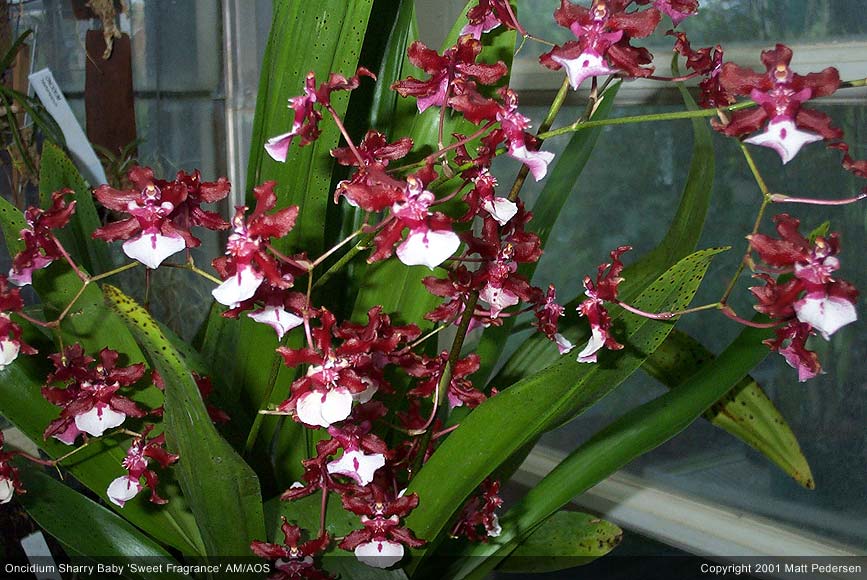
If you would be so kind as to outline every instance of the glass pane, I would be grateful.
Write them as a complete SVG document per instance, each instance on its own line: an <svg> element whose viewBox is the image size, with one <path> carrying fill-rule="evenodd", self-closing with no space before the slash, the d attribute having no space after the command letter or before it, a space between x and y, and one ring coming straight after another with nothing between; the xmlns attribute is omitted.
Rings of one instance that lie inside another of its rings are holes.
<svg viewBox="0 0 867 580"><path fill-rule="evenodd" d="M830 343L818 339L813 342L827 373L807 383L798 383L796 374L779 355L773 354L753 374L793 427L813 470L818 489L805 491L756 452L701 420L665 445L628 466L629 470L655 482L857 545L867 536L867 505L863 474L867 468L867 371L860 363L867 354L867 336L859 322L837 332ZM673 215L686 177L691 151L690 122L607 127L554 230L552 242L541 261L535 284L555 283L564 301L582 293L581 278L607 259L609 251L620 244L633 244L632 260L658 243ZM731 244L734 248L714 261L694 305L718 300L745 247L744 235L749 232L760 202L760 195L734 141L714 135L717 158L713 202L699 248ZM813 143L785 168L774 151L752 148L772 190L804 197L851 197L863 184L839 168L840 154ZM867 228L862 204L835 208L771 207L776 213L786 211L802 219L805 232L827 220L844 235L840 276L863 288L867 285ZM665 392L664 387L640 373L577 420L546 437L543 443L567 452L627 410ZM719 353L741 329L715 312L685 318L677 325ZM822 106L846 132L849 143L863 144L867 135L867 107ZM752 312L746 276L730 303L741 313ZM505 159L497 171L501 183L511 183L518 165ZM674 107L630 107L614 112L615 116L667 111ZM567 138L547 141L545 148L559 153ZM541 185L529 182L526 188L528 201L538 193ZM539 108L528 110L537 123L545 111ZM577 108L561 113L566 120L581 114ZM623 171L623 160L628 160L629 170Z"/></svg>
<svg viewBox="0 0 867 580"><path fill-rule="evenodd" d="M687 33L695 47L721 43L725 47L732 44L744 45L769 46L776 42L801 43L819 42L831 43L867 39L867 0L701 0L699 13L683 22L677 29ZM560 0L527 0L522 2L519 17L522 23L531 34L552 42L559 43L574 39L572 32L554 23L553 12L560 4ZM660 47L671 48L673 39L666 39L664 33L671 28L671 21L663 15L663 20L654 36L649 39L639 39L632 43L637 46ZM522 62L535 62L538 56L551 48L535 42L528 42L518 57ZM589 0L574 3L589 7ZM667 66L667 62L656 65Z"/></svg>

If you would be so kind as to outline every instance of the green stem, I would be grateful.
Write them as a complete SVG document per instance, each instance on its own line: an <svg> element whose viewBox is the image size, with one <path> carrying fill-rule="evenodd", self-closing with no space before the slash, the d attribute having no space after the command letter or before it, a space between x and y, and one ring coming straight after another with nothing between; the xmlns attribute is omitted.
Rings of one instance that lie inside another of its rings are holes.
<svg viewBox="0 0 867 580"><path fill-rule="evenodd" d="M432 412L436 413L441 400L447 397L447 392L452 376L452 371L459 358L478 300L478 292L474 292L469 295L460 323L441 377L439 381L437 390L438 396L433 402L434 408ZM433 436L433 420L422 436L411 473L413 477L420 469L427 449Z"/></svg>
<svg viewBox="0 0 867 580"><path fill-rule="evenodd" d="M541 141L545 139L542 136L552 125L567 96L570 87L568 78L565 78L553 101L545 118L540 125L537 134L537 138ZM529 166L523 164L507 197L511 202L516 200L524 184L529 173Z"/></svg>
<svg viewBox="0 0 867 580"><path fill-rule="evenodd" d="M360 252L368 248L375 235L373 232L364 237L336 262L323 273L313 284L313 288L315 289L323 285L335 274L356 256Z"/></svg>
<svg viewBox="0 0 867 580"><path fill-rule="evenodd" d="M726 111L731 112L755 106L755 101L746 101L731 106L717 109L704 109L692 111L684 111L623 117L584 122L580 119L576 122L558 129L537 135L539 139L544 139L581 130L602 126L632 124L636 123L666 121L717 116L720 111Z"/></svg>
<svg viewBox="0 0 867 580"><path fill-rule="evenodd" d="M754 223L751 235L755 235L758 231L765 213L767 207L771 202L772 197L767 186L765 181L759 171L754 159L746 146L743 142L739 142L740 147L749 168L763 196L763 200ZM750 247L749 241L746 250L742 259L719 301L721 305L725 306L736 284L750 259Z"/></svg>
<svg viewBox="0 0 867 580"><path fill-rule="evenodd" d="M279 353L275 353L270 370L267 386L261 404L260 411L265 410L270 402L276 383L282 361ZM244 454L248 456L252 450L263 422L265 414L257 412L245 443ZM287 338L281 341L281 346L285 346Z"/></svg>

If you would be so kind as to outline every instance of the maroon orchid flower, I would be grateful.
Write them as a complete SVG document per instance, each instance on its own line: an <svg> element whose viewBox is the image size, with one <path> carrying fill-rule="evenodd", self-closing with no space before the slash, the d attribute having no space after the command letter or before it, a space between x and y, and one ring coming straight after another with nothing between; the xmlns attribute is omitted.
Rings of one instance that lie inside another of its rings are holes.
<svg viewBox="0 0 867 580"><path fill-rule="evenodd" d="M149 268L155 269L168 257L187 248L189 232L181 230L170 220L170 216L184 199L186 193L182 188L171 186L162 189L149 182L140 190L120 191L103 184L93 192L96 197L103 206L117 212L129 214L131 217L107 224L97 229L91 236L109 242L124 239L123 251L129 257L140 262Z"/></svg>
<svg viewBox="0 0 867 580"><path fill-rule="evenodd" d="M821 372L821 365L816 354L806 348L806 342L809 337L815 334L810 324L792 320L789 324L776 330L776 338L763 341L772 351L779 352L785 359L790 366L798 371L799 382L804 382L813 378Z"/></svg>
<svg viewBox="0 0 867 580"><path fill-rule="evenodd" d="M763 276L767 286L751 289L761 303L755 308L778 319L786 319L794 315L801 322L806 323L827 338L840 328L857 320L856 304L858 292L849 282L834 277L833 273L841 267L837 255L840 249L839 236L835 233L826 236L818 236L811 242L798 232L800 221L786 214L778 214L774 219L780 239L761 234L749 235L750 246L764 263L777 271L794 274L793 278L786 282L773 281L767 276Z"/></svg>
<svg viewBox="0 0 867 580"><path fill-rule="evenodd" d="M671 19L674 26L676 27L687 18L698 13L699 7L699 0L636 0L636 4L645 5L650 3L661 12L665 14Z"/></svg>
<svg viewBox="0 0 867 580"><path fill-rule="evenodd" d="M180 188L185 194L169 216L190 247L198 247L201 241L189 232L194 225L216 231L228 229L231 225L221 217L219 213L203 210L200 206L205 203L216 203L226 198L231 191L231 185L226 177L221 177L215 182L203 182L198 169L189 174L179 170L173 182L155 178L151 168L138 166L132 169L127 176L139 191L151 184L163 189L170 187Z"/></svg>
<svg viewBox="0 0 867 580"><path fill-rule="evenodd" d="M221 314L225 318L236 318L243 312L248 312L247 316L255 321L272 327L280 340L287 332L303 324L306 311L308 317L316 317L315 309L308 308L306 296L300 292L277 288L266 282L259 286L252 297L237 304ZM306 271L292 264L277 262L283 280L295 278ZM308 261L305 255L296 255L291 257L301 263Z"/></svg>
<svg viewBox="0 0 867 580"><path fill-rule="evenodd" d="M784 164L793 159L803 146L816 141L842 138L842 130L831 126L831 120L825 113L801 107L808 100L833 94L840 85L839 73L835 68L829 67L818 73L811 73L804 76L794 73L789 66L792 58L792 50L785 45L777 44L775 49L762 52L761 59L767 70L767 74L761 74L731 63L724 64L720 77L720 83L724 90L733 95L747 95L761 106L757 109L732 113L731 122L724 125L715 121L715 128L727 135L740 137L754 132L765 126L764 132L749 138L745 142L773 149L779 154Z"/></svg>
<svg viewBox="0 0 867 580"><path fill-rule="evenodd" d="M233 233L228 238L226 255L215 259L212 264L224 282L211 292L217 302L234 308L252 297L266 278L268 283L277 288L289 288L294 282L294 278L284 276L275 259L267 250L272 238L279 238L288 234L294 226L298 213L298 206L291 206L267 214L277 206L277 195L273 192L277 182L269 181L253 189L257 202L253 213L245 221L246 206L238 206L233 221Z"/></svg>
<svg viewBox="0 0 867 580"><path fill-rule="evenodd" d="M329 474L342 476L350 478L359 486L365 486L372 482L376 471L385 466L387 458L390 454L387 445L378 437L371 433L372 424L369 420L356 420L356 422L338 426L333 425L327 429L332 438L333 450L328 455L332 454L341 448L343 452L339 459L331 461L327 464L327 470Z"/></svg>
<svg viewBox="0 0 867 580"><path fill-rule="evenodd" d="M22 330L19 325L12 321L9 315L13 312L21 312L25 306L18 288L10 288L6 276L0 275L0 372L13 362L19 354L33 355L37 353L36 349L26 343L22 338Z"/></svg>
<svg viewBox="0 0 867 580"><path fill-rule="evenodd" d="M431 76L423 82L412 77L396 82L391 87L402 96L416 96L419 113L432 106L443 106L447 104L447 95L461 95L477 92L475 81L484 85L493 85L509 71L501 60L495 64L476 63L482 48L481 42L469 35L460 37L457 44L440 55L419 41L415 41L408 49L408 57L411 63Z"/></svg>
<svg viewBox="0 0 867 580"><path fill-rule="evenodd" d="M483 222L481 235L477 238L469 233L464 237L468 245L468 255L476 254L485 261L473 275L473 286L479 289L479 298L488 305L485 322L497 322L504 310L521 302L534 302L540 297L541 291L532 287L527 279L517 272L519 264L535 262L541 257L542 252L539 238L536 234L525 231L525 227L532 217L532 213L525 211L522 201L517 201L517 214L502 228L494 217L486 217Z"/></svg>
<svg viewBox="0 0 867 580"><path fill-rule="evenodd" d="M605 301L613 302L617 300L618 288L623 279L620 275L624 267L619 257L624 253L632 249L631 246L621 246L611 252L611 264L606 263L599 266L595 285L589 275L584 278L585 294L589 297L577 307L581 316L587 317L591 327L591 337L584 349L578 355L578 362L588 363L597 361L597 354L603 347L612 350L618 350L624 348L611 334L611 319L604 305Z"/></svg>
<svg viewBox="0 0 867 580"><path fill-rule="evenodd" d="M121 507L136 496L145 487L150 488L151 492L150 502L160 505L166 504L167 500L159 496L156 490L159 480L157 473L148 467L151 460L155 461L161 468L165 469L177 462L180 456L168 452L165 448L165 434L149 438L154 425L148 425L144 430L141 435L133 440L122 463L123 467L128 471L127 475L119 477L112 481L107 490L107 495L111 502ZM145 485L141 484L141 477L145 478Z"/></svg>
<svg viewBox="0 0 867 580"><path fill-rule="evenodd" d="M44 210L37 207L30 207L23 213L28 227L21 230L19 239L24 242L24 249L13 257L12 266L7 280L18 286L31 285L33 271L45 268L54 261L64 257L64 253L53 232L66 226L74 213L76 204L74 200L67 204L66 197L75 193L67 188L52 194L50 208Z"/></svg>
<svg viewBox="0 0 867 580"><path fill-rule="evenodd" d="M799 372L799 380L804 381L814 377L822 370L817 356L806 348L807 337L820 333L826 340L836 331L857 319L856 305L858 292L851 284L832 275L841 266L837 255L840 249L839 236L835 233L826 236L816 235L811 241L799 234L800 221L786 214L779 214L774 219L779 239L763 234L755 234L748 237L751 249L757 253L761 261L756 267L778 274L776 279L766 273L760 272L754 276L763 281L765 285L749 288L759 302L753 308L786 325L777 329L777 338L766 342L770 348L784 356L789 364Z"/></svg>
<svg viewBox="0 0 867 580"><path fill-rule="evenodd" d="M726 92L720 82L720 76L723 64L723 51L720 45L693 50L685 33L670 31L666 34L673 35L676 39L674 50L686 59L686 68L706 77L699 83L700 93L699 104L704 108L716 108L728 106L735 102L735 98Z"/></svg>
<svg viewBox="0 0 867 580"><path fill-rule="evenodd" d="M297 526L288 523L283 515L281 530L284 536L284 544L280 545L256 540L252 542L250 548L255 555L268 560L275 560L275 572L269 576L269 580L332 580L332 576L316 568L314 561L315 556L324 552L328 546L330 539L327 533L317 538L301 543L301 529Z"/></svg>
<svg viewBox="0 0 867 580"><path fill-rule="evenodd" d="M528 118L517 112L517 94L510 89L503 89L501 93L504 103L497 115L498 120L508 143L508 154L526 165L537 182L547 175L547 167L554 157L554 153L538 151L538 147L533 136L526 131L530 126Z"/></svg>
<svg viewBox="0 0 867 580"><path fill-rule="evenodd" d="M359 561L373 567L382 568L390 567L402 559L405 551L404 547L418 548L424 546L427 542L415 538L411 530L401 525L400 520L418 506L418 496L413 494L389 500L385 491L373 484L364 495L346 495L342 497L343 505L347 510L360 516L363 529L355 530L346 536L339 544L341 549L354 552Z"/></svg>
<svg viewBox="0 0 867 580"><path fill-rule="evenodd" d="M18 469L10 462L16 454L4 451L2 450L5 442L3 433L0 430L0 505L10 502L15 493L22 494L26 492L21 483L19 476Z"/></svg>
<svg viewBox="0 0 867 580"><path fill-rule="evenodd" d="M105 225L94 232L93 237L107 241L124 240L123 249L125 254L152 269L156 268L168 257L186 248L198 247L202 242L190 232L190 228L197 226L216 231L228 228L229 224L216 213L201 209L202 203L215 203L225 198L229 194L231 186L224 176L215 182L203 182L198 169L191 174L179 172L173 182L155 178L152 169L145 167L134 167L127 176L135 189L129 190L118 190L104 184L94 190L94 194L101 204L113 211L130 214L129 218Z"/></svg>
<svg viewBox="0 0 867 580"><path fill-rule="evenodd" d="M314 107L318 104L324 107L330 107L330 96L333 91L350 91L355 89L360 85L360 76L366 76L375 80L376 76L364 67L360 67L354 76L348 78L336 73L331 73L328 80L316 87L316 80L313 72L309 72L305 80L304 95L288 99L289 107L294 111L293 124L291 130L283 134L270 138L265 145L265 151L276 161L285 163L288 153L289 147L296 136L300 137L300 146L304 146L316 140L320 134L319 123L322 119L322 113Z"/></svg>
<svg viewBox="0 0 867 580"><path fill-rule="evenodd" d="M405 182L392 178L385 171L390 161L403 158L411 151L413 143L410 138L404 137L393 143L389 143L384 135L376 131L369 131L356 148L364 164L360 166L359 160L350 148L336 148L330 152L340 165L359 167L350 179L339 182L335 194L335 203L340 195L344 196L351 205L367 211L380 211L405 199Z"/></svg>
<svg viewBox="0 0 867 580"><path fill-rule="evenodd" d="M452 537L465 537L471 542L478 542L487 543L490 537L498 537L502 532L496 511L502 506L503 501L499 494L500 482L496 480L486 479L481 485L476 493L464 506L457 520L453 526L451 532Z"/></svg>
<svg viewBox="0 0 867 580"><path fill-rule="evenodd" d="M476 388L467 377L480 369L480 359L478 355L473 353L464 358L457 361L454 365L446 392L449 408L461 407L465 405L469 408L475 408L487 399L486 395ZM431 358L417 355L409 355L402 360L404 371L414 378L422 379L420 383L406 393L410 397L425 398L432 397L436 392L438 385L442 379L448 359L448 352L443 351L439 356Z"/></svg>
<svg viewBox="0 0 867 580"><path fill-rule="evenodd" d="M631 77L645 77L652 75L653 67L644 67L651 62L652 56L647 49L630 46L630 39L647 37L655 30L661 19L660 11L654 8L638 11L626 12L634 0L594 0L589 9L575 5L567 0L561 0L561 5L553 14L559 25L570 29L577 39L556 47L539 58L542 65L555 70L565 68L571 87L577 90L586 78L613 74L621 72Z"/></svg>
<svg viewBox="0 0 867 580"><path fill-rule="evenodd" d="M144 417L146 413L130 400L118 394L120 388L132 385L142 378L145 371L145 365L140 363L125 367L117 367L118 353L107 348L100 351L97 366L91 367L94 359L85 355L81 345L75 344L66 348L63 355L57 353L48 356L56 368L49 376L42 390L43 397L52 404L63 408L59 418L50 423L44 433L44 438L53 437L68 445L72 444L82 432L98 438L108 429L119 427L128 416L138 418ZM52 387L48 385L57 382L66 383L65 387Z"/></svg>
<svg viewBox="0 0 867 580"><path fill-rule="evenodd" d="M390 387L383 374L384 367L404 344L418 337L420 330L414 326L393 326L388 316L383 314L379 306L368 311L368 325L346 323L336 326L335 316L324 308L319 315L320 327L312 329L313 348L290 349L285 347L277 348L287 366L294 367L304 364L310 365L305 375L292 383L290 397L278 406L279 412L293 412L296 420L310 427L328 427L349 418L354 402L362 404L370 400L378 390L390 391ZM338 345L334 344L334 338L343 341Z"/></svg>
<svg viewBox="0 0 867 580"><path fill-rule="evenodd" d="M461 30L460 35L470 35L477 40L481 38L482 34L492 31L502 25L509 29L516 28L511 10L507 5L508 0L479 0L477 4L469 9L466 15L468 22Z"/></svg>
<svg viewBox="0 0 867 580"><path fill-rule="evenodd" d="M425 265L432 270L455 253L460 246L460 238L452 230L452 219L439 212L433 212L429 209L436 201L434 194L425 189L425 184L423 180L411 175L407 179L404 198L392 205L392 217L374 238L375 250L368 260L370 263L385 259L392 255L395 246L402 238L404 229L409 229L409 233L397 247L396 252L399 260L406 265Z"/></svg>
<svg viewBox="0 0 867 580"><path fill-rule="evenodd" d="M565 308L556 301L556 291L554 285L550 285L543 301L537 302L534 308L536 319L534 323L538 330L557 345L559 353L562 355L571 351L575 347L568 339L558 332L559 318L565 315Z"/></svg>

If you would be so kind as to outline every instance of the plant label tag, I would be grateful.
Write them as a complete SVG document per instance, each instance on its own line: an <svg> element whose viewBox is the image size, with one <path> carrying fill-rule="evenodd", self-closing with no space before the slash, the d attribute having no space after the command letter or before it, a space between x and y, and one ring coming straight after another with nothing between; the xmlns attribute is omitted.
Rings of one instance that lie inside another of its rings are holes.
<svg viewBox="0 0 867 580"><path fill-rule="evenodd" d="M29 77L31 86L48 112L55 120L63 132L70 155L72 159L87 180L94 186L106 183L106 175L92 147L50 70L46 68L33 73Z"/></svg>

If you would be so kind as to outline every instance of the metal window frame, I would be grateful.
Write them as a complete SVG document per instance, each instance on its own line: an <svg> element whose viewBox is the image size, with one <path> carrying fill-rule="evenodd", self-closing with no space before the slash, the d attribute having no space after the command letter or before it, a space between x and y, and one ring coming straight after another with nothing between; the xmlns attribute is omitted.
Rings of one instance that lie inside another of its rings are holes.
<svg viewBox="0 0 867 580"><path fill-rule="evenodd" d="M685 551L717 560L748 557L792 557L803 556L822 557L865 556L863 549L840 543L835 540L799 530L749 512L718 505L705 499L659 487L640 477L620 471L572 500L572 504L597 514L627 529ZM566 454L549 448L537 447L519 468L513 480L522 485L533 486L549 473L565 458ZM830 574L820 577L831 579L844 577Z"/></svg>

